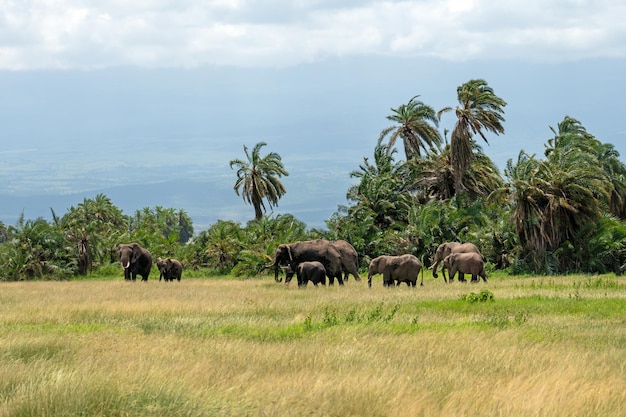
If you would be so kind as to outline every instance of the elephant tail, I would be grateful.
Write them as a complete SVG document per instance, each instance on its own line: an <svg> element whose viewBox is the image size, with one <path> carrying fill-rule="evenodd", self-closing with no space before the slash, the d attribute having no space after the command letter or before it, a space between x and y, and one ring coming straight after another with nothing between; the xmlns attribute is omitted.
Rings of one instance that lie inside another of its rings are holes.
<svg viewBox="0 0 626 417"><path fill-rule="evenodd" d="M424 274L424 268L423 266L420 268L421 278L420 286L423 286Z"/></svg>

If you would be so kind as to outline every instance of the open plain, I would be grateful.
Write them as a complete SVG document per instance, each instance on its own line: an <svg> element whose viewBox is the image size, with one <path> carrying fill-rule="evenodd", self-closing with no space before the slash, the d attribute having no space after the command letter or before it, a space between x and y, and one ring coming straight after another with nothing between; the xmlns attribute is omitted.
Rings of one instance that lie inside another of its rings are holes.
<svg viewBox="0 0 626 417"><path fill-rule="evenodd" d="M62 282L16 282L0 284L0 416L486 416L626 416L626 277L577 275L561 277L490 277L488 284L446 284L427 275L423 288L382 288L380 275L370 290L365 282L348 281L345 286L300 288L274 283L272 278L240 280L227 277L219 279L194 278L172 283L128 283L119 278Z"/></svg>

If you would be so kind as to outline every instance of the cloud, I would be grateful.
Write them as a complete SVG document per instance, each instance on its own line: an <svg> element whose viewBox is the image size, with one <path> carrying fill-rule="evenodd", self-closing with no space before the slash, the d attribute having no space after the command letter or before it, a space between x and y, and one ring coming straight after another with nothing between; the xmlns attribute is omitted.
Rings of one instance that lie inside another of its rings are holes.
<svg viewBox="0 0 626 417"><path fill-rule="evenodd" d="M559 61L601 57L626 58L626 27L621 20L626 14L626 4L620 0L598 0L593 2L578 0L504 0L497 2L482 0L363 1L349 0L218 0L203 2L188 0L109 0L104 2L92 0L25 0L0 3L0 70L102 68L120 66L163 67L233 66L248 67L284 67L336 57L359 55L430 57L456 62L477 59L518 59L542 61Z"/></svg>

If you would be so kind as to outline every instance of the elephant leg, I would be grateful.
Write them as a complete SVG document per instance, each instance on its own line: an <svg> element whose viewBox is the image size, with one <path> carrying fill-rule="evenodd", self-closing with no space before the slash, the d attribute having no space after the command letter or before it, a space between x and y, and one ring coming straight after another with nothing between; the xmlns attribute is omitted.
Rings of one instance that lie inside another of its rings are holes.
<svg viewBox="0 0 626 417"><path fill-rule="evenodd" d="M384 272L383 275L383 286L386 287L394 284L393 279L392 277L391 277L389 272Z"/></svg>
<svg viewBox="0 0 626 417"><path fill-rule="evenodd" d="M337 277L338 282L340 286L343 286L344 284L344 282L342 278L342 274L340 272Z"/></svg>
<svg viewBox="0 0 626 417"><path fill-rule="evenodd" d="M479 282L478 276L476 274L472 274L471 283L475 283Z"/></svg>
<svg viewBox="0 0 626 417"><path fill-rule="evenodd" d="M458 277L459 282L463 282L465 283L466 281L464 275L464 273L460 271L458 273L459 275L459 279Z"/></svg>

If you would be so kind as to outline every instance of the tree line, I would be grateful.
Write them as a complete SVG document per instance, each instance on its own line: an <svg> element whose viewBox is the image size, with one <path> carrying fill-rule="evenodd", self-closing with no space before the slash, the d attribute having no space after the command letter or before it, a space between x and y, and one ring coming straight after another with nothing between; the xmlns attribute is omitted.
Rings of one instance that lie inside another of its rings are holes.
<svg viewBox="0 0 626 417"><path fill-rule="evenodd" d="M159 207L138 209L133 216L125 215L103 194L87 199L59 217L53 212L52 221L19 219L15 226L0 225L0 279L9 280L47 278L65 279L100 271L116 271L115 247L121 242L135 241L159 255L181 259L187 269L203 269L205 274L248 276L261 274L278 244L316 238L348 240L358 251L362 268L377 255L414 253L427 265L434 249L443 241L471 241L481 249L489 268L508 269L510 273L558 274L572 272L621 273L626 265L626 168L613 145L601 142L577 120L567 115L553 128L542 155L530 155L521 150L516 160L509 160L502 174L482 149L476 138L487 143L487 134L504 135L504 102L484 80L471 80L457 88L458 106L436 110L415 97L391 110L388 120L394 123L381 132L371 157L364 157L358 168L349 174L357 182L346 191L347 200L326 222L326 230L310 229L291 214L267 214L287 191L279 179L288 174L278 153L260 154L266 142L259 142L251 151L244 145L245 159L230 160L230 169L236 169L235 192L254 207L255 218L246 224L221 220L195 235L191 219L184 210ZM438 130L442 118L453 112L456 120L452 132ZM403 155L395 147L401 142Z"/></svg>

